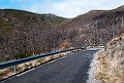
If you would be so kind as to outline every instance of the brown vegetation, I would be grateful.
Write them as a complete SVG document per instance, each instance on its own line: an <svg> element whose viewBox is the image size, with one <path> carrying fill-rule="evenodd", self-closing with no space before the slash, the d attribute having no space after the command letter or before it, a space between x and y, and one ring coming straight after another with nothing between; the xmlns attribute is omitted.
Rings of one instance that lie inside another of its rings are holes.
<svg viewBox="0 0 124 83"><path fill-rule="evenodd" d="M62 33L58 32L57 28L56 27L61 23L67 20L67 19L50 14L36 14L24 11L19 10L7 9L0 9L0 54L0 62L4 61L8 61L9 60L22 58L30 56L41 53L53 51L59 48L59 42L61 37L60 37ZM63 41L65 40L60 40Z"/></svg>
<svg viewBox="0 0 124 83"><path fill-rule="evenodd" d="M36 14L29 12L19 10L7 9L0 9L0 53L1 53L0 57L0 61L4 61L26 57L37 54L47 52L54 51L62 49L64 49L72 47L84 47L96 45L104 45L110 40L116 36L120 35L120 34L124 33L124 7L122 6L118 8L117 9L105 11L106 10L93 10L85 14L79 16L75 18L68 20L67 19L50 14ZM66 44L63 43L67 40Z"/></svg>
<svg viewBox="0 0 124 83"><path fill-rule="evenodd" d="M98 52L97 53L95 56L96 60L95 58L96 61L94 61L95 65L95 75L96 79L101 81L103 83L123 83L124 81L124 34L120 36L115 38L108 42L106 46L105 45L105 49Z"/></svg>

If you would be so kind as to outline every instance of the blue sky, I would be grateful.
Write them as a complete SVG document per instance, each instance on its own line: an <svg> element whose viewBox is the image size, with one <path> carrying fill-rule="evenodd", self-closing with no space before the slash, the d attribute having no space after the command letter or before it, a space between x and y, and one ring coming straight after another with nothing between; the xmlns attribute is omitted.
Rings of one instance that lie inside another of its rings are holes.
<svg viewBox="0 0 124 83"><path fill-rule="evenodd" d="M78 15L83 14L91 10L97 10L95 9L99 10L103 9L104 10L108 10L116 8L120 6L124 5L124 1L122 0L0 0L0 8L5 9L3 8L15 9L24 10L28 11L42 14L46 13L50 13L60 16L69 18L76 17Z"/></svg>

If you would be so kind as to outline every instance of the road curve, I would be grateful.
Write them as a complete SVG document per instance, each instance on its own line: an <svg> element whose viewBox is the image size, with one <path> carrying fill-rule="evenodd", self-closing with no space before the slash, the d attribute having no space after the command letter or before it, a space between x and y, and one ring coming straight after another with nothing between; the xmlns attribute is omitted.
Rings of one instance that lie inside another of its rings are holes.
<svg viewBox="0 0 124 83"><path fill-rule="evenodd" d="M87 51L83 51L69 55L67 57L59 59L53 62L45 64L46 65L42 65L26 73L19 75L13 77L4 81L0 82L1 83L86 83L86 81L88 78L87 72L89 68L90 62L92 58L92 55L98 50L85 50Z"/></svg>

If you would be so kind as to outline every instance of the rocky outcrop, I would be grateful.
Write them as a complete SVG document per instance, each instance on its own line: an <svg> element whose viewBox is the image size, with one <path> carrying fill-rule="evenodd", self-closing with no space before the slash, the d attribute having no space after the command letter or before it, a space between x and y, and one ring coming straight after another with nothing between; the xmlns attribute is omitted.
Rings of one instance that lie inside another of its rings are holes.
<svg viewBox="0 0 124 83"><path fill-rule="evenodd" d="M124 34L120 36L113 39L106 44L105 49L98 51L94 57L93 64L94 62L94 74L95 78L103 83L124 83Z"/></svg>

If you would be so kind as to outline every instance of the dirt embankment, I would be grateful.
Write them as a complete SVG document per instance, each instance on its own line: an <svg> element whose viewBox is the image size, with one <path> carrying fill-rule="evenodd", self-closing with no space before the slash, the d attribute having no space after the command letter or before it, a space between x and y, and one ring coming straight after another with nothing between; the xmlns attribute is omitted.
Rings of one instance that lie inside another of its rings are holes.
<svg viewBox="0 0 124 83"><path fill-rule="evenodd" d="M95 79L100 81L100 83L124 83L124 34L120 36L115 38L108 42L103 50L98 51L94 57L93 62L93 64L91 68L92 72L91 72L93 75Z"/></svg>

